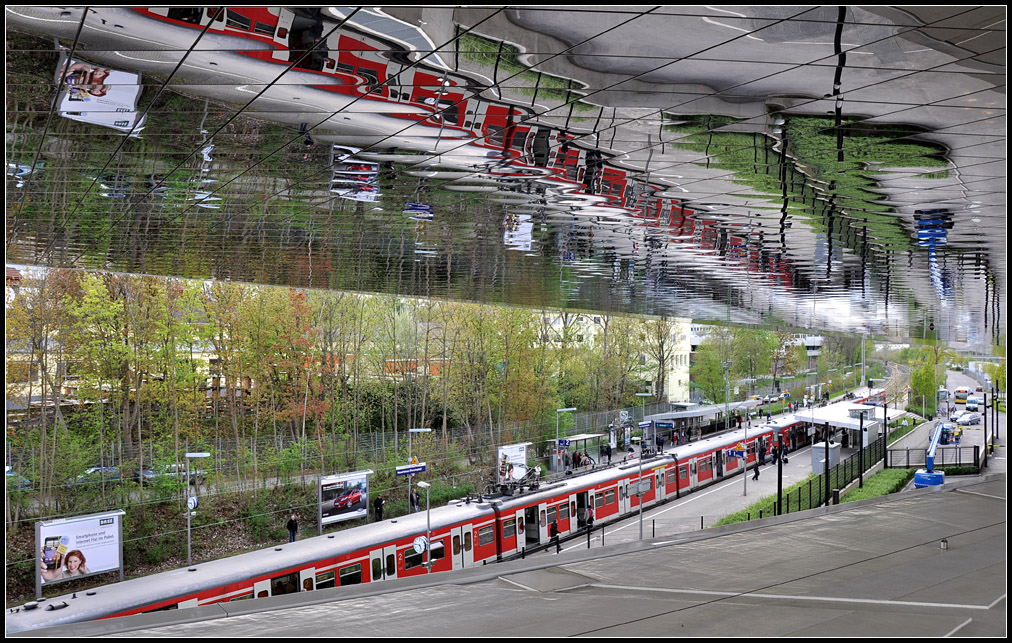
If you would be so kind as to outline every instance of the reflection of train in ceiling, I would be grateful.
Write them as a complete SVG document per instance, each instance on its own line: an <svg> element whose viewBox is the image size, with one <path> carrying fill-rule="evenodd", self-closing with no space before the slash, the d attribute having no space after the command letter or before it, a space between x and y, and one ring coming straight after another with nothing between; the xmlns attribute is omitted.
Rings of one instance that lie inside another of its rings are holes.
<svg viewBox="0 0 1012 643"><path fill-rule="evenodd" d="M734 268L768 276L772 284L791 287L797 277L788 258L765 249L761 235L752 236L747 225L719 221L685 208L681 200L663 195L667 187L638 178L640 173L609 165L607 157L572 134L536 120L532 107L484 98L466 73L432 67L424 52L411 52L405 44L343 25L320 10L258 7L200 8L133 8L140 14L181 27L247 39L258 44L237 53L286 66L295 63L294 70L328 76L328 81L315 87L364 100L412 106L411 111L381 110L391 116L431 128L440 141L458 141L461 147L478 146L485 151L480 155L461 155L472 163L460 168L496 180L504 190L544 197L547 192L576 212L626 218L628 223L647 228L652 248L663 248L665 243L684 244L713 252ZM436 164L453 168L453 155L442 155Z"/></svg>

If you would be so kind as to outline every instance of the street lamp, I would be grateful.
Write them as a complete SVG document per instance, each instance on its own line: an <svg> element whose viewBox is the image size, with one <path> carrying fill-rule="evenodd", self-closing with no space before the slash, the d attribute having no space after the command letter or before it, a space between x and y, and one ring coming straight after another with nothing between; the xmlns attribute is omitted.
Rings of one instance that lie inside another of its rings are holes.
<svg viewBox="0 0 1012 643"><path fill-rule="evenodd" d="M568 407L566 408L562 408L556 409L556 422L557 426L556 437L556 458L555 469L558 470L561 458L560 459L559 432L559 413L576 411L576 407Z"/></svg>
<svg viewBox="0 0 1012 643"><path fill-rule="evenodd" d="M192 496L188 496L186 513L187 521L187 566L191 566L191 517L195 510L198 504L197 495ZM190 459L196 459L209 457L211 453L205 452L195 452L193 453L187 453L184 455L186 462L186 479L185 484L189 486L190 480ZM194 494L198 491L200 485L194 484Z"/></svg>
<svg viewBox="0 0 1012 643"><path fill-rule="evenodd" d="M634 394L641 399L641 421L645 421L645 401L646 397L650 397L654 394L647 392L638 392ZM642 452L642 441L641 443L641 454Z"/></svg>
<svg viewBox="0 0 1012 643"><path fill-rule="evenodd" d="M420 481L417 486L426 490L426 512L427 518L426 547L427 559L426 564L427 574L431 572L432 561L431 558L431 544L430 540L431 534L431 520L429 494L430 484L424 481Z"/></svg>
<svg viewBox="0 0 1012 643"><path fill-rule="evenodd" d="M412 435L415 433L429 433L433 430L430 428L409 428L409 465L414 463L412 456ZM409 507L411 507L411 481L413 474L408 474L409 503Z"/></svg>

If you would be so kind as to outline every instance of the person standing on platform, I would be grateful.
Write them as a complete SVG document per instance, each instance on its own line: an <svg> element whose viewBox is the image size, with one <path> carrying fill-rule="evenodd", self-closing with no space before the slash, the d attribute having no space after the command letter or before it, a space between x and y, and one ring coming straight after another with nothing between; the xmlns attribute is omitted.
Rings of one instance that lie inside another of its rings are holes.
<svg viewBox="0 0 1012 643"><path fill-rule="evenodd" d="M383 507L386 501L378 494L373 504L374 508L375 519L378 523L383 520Z"/></svg>
<svg viewBox="0 0 1012 643"><path fill-rule="evenodd" d="M554 542L557 551L556 552L557 554L561 553L558 526L556 521L553 521L550 526L550 544Z"/></svg>
<svg viewBox="0 0 1012 643"><path fill-rule="evenodd" d="M420 495L416 489L413 489L410 495L411 508L413 513L419 512L420 508Z"/></svg>
<svg viewBox="0 0 1012 643"><path fill-rule="evenodd" d="M296 541L298 525L295 514L292 514L286 526L289 533L289 543L292 543Z"/></svg>

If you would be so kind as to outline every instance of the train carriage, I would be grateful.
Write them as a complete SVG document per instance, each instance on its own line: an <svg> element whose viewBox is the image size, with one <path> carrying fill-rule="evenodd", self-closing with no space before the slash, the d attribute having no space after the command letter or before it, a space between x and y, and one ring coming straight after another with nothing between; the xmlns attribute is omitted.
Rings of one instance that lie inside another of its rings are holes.
<svg viewBox="0 0 1012 643"><path fill-rule="evenodd" d="M734 431L676 447L642 461L632 459L578 473L519 495L460 500L424 511L301 541L106 586L85 592L48 599L44 608L9 610L6 621L7 633L82 621L180 608L408 577L428 573L426 552L417 553L414 540L431 532L432 572L451 571L501 560L548 545L550 523L557 522L561 537L573 536L585 529L592 506L596 523L611 521L638 511L640 502L649 507L741 472L780 435L793 437L804 430L804 423L792 416L773 423ZM746 459L727 458L727 450L746 442Z"/></svg>

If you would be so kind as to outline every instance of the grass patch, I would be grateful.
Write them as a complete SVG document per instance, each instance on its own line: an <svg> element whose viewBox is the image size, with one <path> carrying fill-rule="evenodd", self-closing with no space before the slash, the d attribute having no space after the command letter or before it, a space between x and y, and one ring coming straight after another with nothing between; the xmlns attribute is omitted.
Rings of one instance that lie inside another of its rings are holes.
<svg viewBox="0 0 1012 643"><path fill-rule="evenodd" d="M775 515L777 497L775 493L764 497L744 509L726 516L716 522L713 526L722 526ZM787 513L788 497L792 508L798 505L797 497L800 493L801 499L800 505L805 509L811 508L811 500L808 494L810 481L818 480L819 476L814 474L784 490L785 513ZM811 489L815 490L818 485L813 485Z"/></svg>
<svg viewBox="0 0 1012 643"><path fill-rule="evenodd" d="M865 479L863 487L854 489L843 497L842 502L850 502L887 495L902 490L914 476L915 470L911 469L887 469Z"/></svg>

